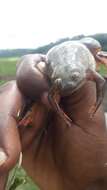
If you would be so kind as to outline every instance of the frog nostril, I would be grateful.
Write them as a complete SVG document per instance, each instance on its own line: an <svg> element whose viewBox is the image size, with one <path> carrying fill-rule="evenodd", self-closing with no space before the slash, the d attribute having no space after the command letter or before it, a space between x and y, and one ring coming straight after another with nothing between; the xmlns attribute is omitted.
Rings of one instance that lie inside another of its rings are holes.
<svg viewBox="0 0 107 190"><path fill-rule="evenodd" d="M79 77L80 73L78 72L73 73L71 75L71 79L77 81Z"/></svg>

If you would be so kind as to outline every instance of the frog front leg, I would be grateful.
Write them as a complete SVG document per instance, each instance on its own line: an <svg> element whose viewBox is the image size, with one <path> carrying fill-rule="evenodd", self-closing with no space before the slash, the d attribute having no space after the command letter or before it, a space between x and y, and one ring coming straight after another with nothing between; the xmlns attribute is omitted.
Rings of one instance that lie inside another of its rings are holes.
<svg viewBox="0 0 107 190"><path fill-rule="evenodd" d="M48 94L48 100L50 104L51 105L53 110L63 119L68 126L72 126L71 125L72 120L68 117L60 107L58 103L59 103L60 99L60 97L62 86L62 81L59 77L59 79L56 79L53 84Z"/></svg>

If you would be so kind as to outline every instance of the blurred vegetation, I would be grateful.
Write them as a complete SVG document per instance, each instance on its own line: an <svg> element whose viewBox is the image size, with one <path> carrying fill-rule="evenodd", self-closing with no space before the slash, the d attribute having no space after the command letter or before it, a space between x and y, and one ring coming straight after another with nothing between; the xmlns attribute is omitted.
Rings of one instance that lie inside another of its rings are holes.
<svg viewBox="0 0 107 190"><path fill-rule="evenodd" d="M36 49L24 49L6 50L0 50L0 85L4 84L6 81L11 80L15 78L16 66L18 58L19 57L26 54L33 53L40 53L44 54L48 52L47 51L55 45L59 44L65 41L72 40L77 40L82 38L86 36L82 35L78 35L80 36L75 36L72 38L66 38L60 39L54 43L51 43L47 45L40 47ZM39 190L35 184L33 182L27 175L25 171L22 168L17 170L15 180L10 189L11 190ZM102 49L107 51L107 34L97 34L90 36L93 37L98 40L101 44L102 45ZM107 75L107 68L106 68L102 65L99 70L100 74L105 75ZM15 170L11 171L14 172L14 171Z"/></svg>
<svg viewBox="0 0 107 190"><path fill-rule="evenodd" d="M7 81L4 80L0 80L0 85L2 85Z"/></svg>
<svg viewBox="0 0 107 190"><path fill-rule="evenodd" d="M16 166L10 173L8 181L8 184L12 182L11 181L12 176L16 175L15 176L15 179L14 179L12 184L10 185L9 186L9 190L41 190L36 186L37 185L33 183L32 179L29 178L25 171L21 168L18 168L16 171Z"/></svg>
<svg viewBox="0 0 107 190"><path fill-rule="evenodd" d="M106 67L103 65L101 65L99 71L99 73L103 76L107 77L107 67Z"/></svg>
<svg viewBox="0 0 107 190"><path fill-rule="evenodd" d="M4 57L0 57L0 85L4 84L5 82L11 80L15 79L16 68L16 64L17 64L18 57L13 57L9 58L11 57L8 58Z"/></svg>
<svg viewBox="0 0 107 190"><path fill-rule="evenodd" d="M13 57L5 58L7 57L1 58L0 56L0 76L8 76L6 75L11 76L15 75L16 69L16 63L18 59L17 57Z"/></svg>

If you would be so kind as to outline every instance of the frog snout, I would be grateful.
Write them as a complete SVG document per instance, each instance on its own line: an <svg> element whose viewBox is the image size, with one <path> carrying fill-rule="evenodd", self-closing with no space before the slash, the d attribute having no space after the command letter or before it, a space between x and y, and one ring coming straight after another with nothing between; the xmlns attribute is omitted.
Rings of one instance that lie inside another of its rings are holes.
<svg viewBox="0 0 107 190"><path fill-rule="evenodd" d="M81 80L82 82L84 78L81 72L76 70L71 72L70 72L68 76L67 75L67 79L66 77L62 82L62 89L67 89L65 90L69 89L73 89L77 87L81 82Z"/></svg>
<svg viewBox="0 0 107 190"><path fill-rule="evenodd" d="M72 73L71 74L71 80L73 81L77 81L80 76L80 72L76 71Z"/></svg>

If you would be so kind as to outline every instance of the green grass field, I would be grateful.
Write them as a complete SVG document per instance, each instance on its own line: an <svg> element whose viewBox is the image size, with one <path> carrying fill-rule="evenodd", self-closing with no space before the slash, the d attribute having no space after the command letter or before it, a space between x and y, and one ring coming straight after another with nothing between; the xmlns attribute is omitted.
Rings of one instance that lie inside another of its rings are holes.
<svg viewBox="0 0 107 190"><path fill-rule="evenodd" d="M0 58L0 85L4 84L6 81L10 80L15 77L16 67L17 62L18 58ZM19 169L16 174L16 176L15 181L10 190L38 190L37 186L34 184L32 180L28 177L26 173L23 169ZM107 75L107 68L106 68L103 66L101 66L100 70L100 74L105 75Z"/></svg>
<svg viewBox="0 0 107 190"><path fill-rule="evenodd" d="M0 58L0 85L4 84L6 81L11 80L15 77L16 69L16 65L18 60L17 56L16 58Z"/></svg>
<svg viewBox="0 0 107 190"><path fill-rule="evenodd" d="M11 76L15 74L16 70L16 65L18 58L0 58L0 76L4 76L7 75Z"/></svg>

